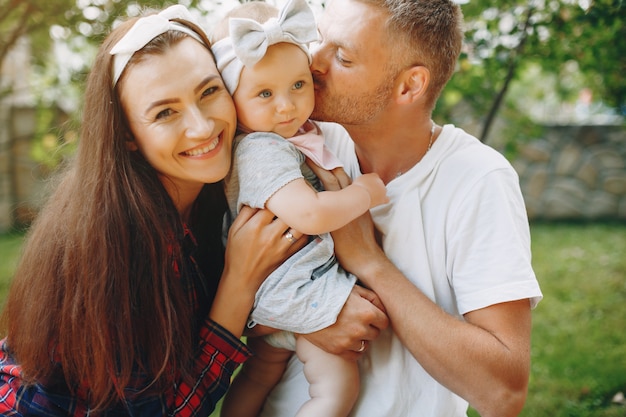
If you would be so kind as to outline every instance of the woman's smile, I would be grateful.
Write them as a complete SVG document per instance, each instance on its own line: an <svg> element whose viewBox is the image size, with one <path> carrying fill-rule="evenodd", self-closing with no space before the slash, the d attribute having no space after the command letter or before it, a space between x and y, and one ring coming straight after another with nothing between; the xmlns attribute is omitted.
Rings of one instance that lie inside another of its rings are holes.
<svg viewBox="0 0 626 417"><path fill-rule="evenodd" d="M207 144L200 146L194 148L190 150L181 153L185 156L197 157L206 155L217 148L221 141L221 134Z"/></svg>

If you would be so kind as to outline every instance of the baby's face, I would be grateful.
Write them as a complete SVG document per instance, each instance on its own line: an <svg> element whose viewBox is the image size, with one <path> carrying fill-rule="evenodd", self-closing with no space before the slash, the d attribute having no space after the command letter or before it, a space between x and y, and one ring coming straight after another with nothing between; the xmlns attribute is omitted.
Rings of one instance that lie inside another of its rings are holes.
<svg viewBox="0 0 626 417"><path fill-rule="evenodd" d="M251 131L274 132L286 138L294 136L297 131L309 117L314 107L314 88L307 56L298 46L287 43L279 43L269 47L264 57L252 67L245 67L242 71L237 89L233 95L239 123Z"/></svg>

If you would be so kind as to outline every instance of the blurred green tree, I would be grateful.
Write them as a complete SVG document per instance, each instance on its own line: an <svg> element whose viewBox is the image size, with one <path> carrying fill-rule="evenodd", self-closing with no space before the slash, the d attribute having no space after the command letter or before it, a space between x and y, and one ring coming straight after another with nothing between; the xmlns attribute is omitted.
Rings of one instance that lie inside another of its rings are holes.
<svg viewBox="0 0 626 417"><path fill-rule="evenodd" d="M481 122L482 126L479 136L482 141L487 139L497 114L507 119L513 140L525 135L531 135L525 109L519 107L529 103L517 97L506 100L510 87L532 68L539 68L542 76L553 75L557 81L556 89L561 99L571 99L579 94L581 83L597 92L606 104L617 109L623 109L626 104L626 59L626 5L624 0L472 0L462 7L466 22L465 46L459 62L459 69L445 90L435 113L445 119L455 119L454 110L462 101L465 116ZM568 83L572 65L578 69L580 75L578 83Z"/></svg>
<svg viewBox="0 0 626 417"><path fill-rule="evenodd" d="M461 124L454 112L460 102L464 102L463 115L482 124L478 137L486 141L497 114L507 119L507 125L515 134L510 139L533 135L523 107L528 105L521 97L508 97L512 83L518 82L532 68L539 68L542 76L553 75L557 82L556 89L561 98L570 99L579 93L580 85L566 82L573 63L582 75L582 82L599 94L605 103L615 108L624 108L626 104L626 59L626 5L624 0L491 0L460 0L466 20L466 36L464 50L459 61L459 69L444 92L434 115ZM104 35L119 16L138 14L143 6L159 7L172 2L167 0L134 1L126 0L0 0L0 65L19 37L26 34L30 37L34 64L44 67L51 65L50 52L53 37L64 41L83 54L102 40ZM225 4L234 4L237 0L187 0L181 2L202 15L208 15ZM73 69L71 81L80 83L88 69L89 59L85 59L82 69ZM51 71L46 86L58 84L58 71ZM324 0L308 0L315 6L324 6Z"/></svg>

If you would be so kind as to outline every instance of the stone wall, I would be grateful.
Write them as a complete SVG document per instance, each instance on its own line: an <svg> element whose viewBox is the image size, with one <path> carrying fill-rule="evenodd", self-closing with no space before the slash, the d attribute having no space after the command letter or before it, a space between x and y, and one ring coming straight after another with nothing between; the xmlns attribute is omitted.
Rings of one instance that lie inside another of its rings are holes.
<svg viewBox="0 0 626 417"><path fill-rule="evenodd" d="M0 98L0 233L8 231L16 224L22 222L28 222L32 215L37 200L36 196L42 181L37 166L30 157L30 146L35 129L35 100L31 92L30 83L31 68L30 63L30 46L27 38L19 38L16 47L8 51L0 71L0 90L3 94Z"/></svg>
<svg viewBox="0 0 626 417"><path fill-rule="evenodd" d="M16 107L4 110L0 105L0 123L5 122L0 130L0 233L9 231L13 227L30 223L33 219L41 203L41 198L46 172L30 156L32 143L35 127L35 109L31 107Z"/></svg>
<svg viewBox="0 0 626 417"><path fill-rule="evenodd" d="M530 219L561 220L626 220L626 128L619 126L550 126L545 128L544 139L533 141L521 147L519 154L512 162L520 177L520 181Z"/></svg>

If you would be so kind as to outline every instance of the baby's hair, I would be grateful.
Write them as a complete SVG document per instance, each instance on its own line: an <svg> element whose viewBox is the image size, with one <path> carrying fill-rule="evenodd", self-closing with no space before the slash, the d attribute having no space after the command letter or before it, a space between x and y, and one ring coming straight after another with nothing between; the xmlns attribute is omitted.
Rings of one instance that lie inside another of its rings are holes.
<svg viewBox="0 0 626 417"><path fill-rule="evenodd" d="M229 36L229 22L230 18L246 18L254 20L261 24L273 17L277 17L279 10L274 6L262 1L251 1L238 6L231 10L220 20L211 34L210 41L214 43Z"/></svg>

